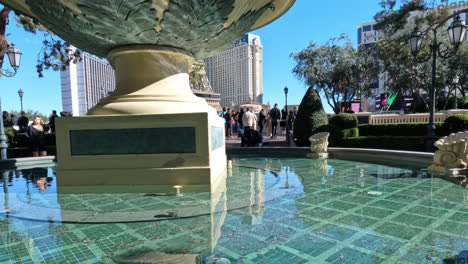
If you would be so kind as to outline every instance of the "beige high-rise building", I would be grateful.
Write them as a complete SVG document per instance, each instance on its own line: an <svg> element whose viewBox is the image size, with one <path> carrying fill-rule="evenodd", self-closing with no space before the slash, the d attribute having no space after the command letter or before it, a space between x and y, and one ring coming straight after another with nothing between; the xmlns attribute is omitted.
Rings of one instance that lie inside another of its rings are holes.
<svg viewBox="0 0 468 264"><path fill-rule="evenodd" d="M224 107L229 107L249 102L254 102L263 103L263 47L259 36L252 34L246 34L230 48L219 55L205 59L207 76L210 81L215 93L221 94L221 105Z"/></svg>

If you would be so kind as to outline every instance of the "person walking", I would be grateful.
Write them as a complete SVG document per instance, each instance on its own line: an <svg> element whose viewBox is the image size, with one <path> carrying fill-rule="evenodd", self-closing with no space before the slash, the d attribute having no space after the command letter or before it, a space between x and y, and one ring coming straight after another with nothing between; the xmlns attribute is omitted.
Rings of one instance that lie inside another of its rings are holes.
<svg viewBox="0 0 468 264"><path fill-rule="evenodd" d="M260 134L264 133L263 132L264 125L266 120L266 117L264 113L264 109L261 109L260 114L259 112L258 125Z"/></svg>
<svg viewBox="0 0 468 264"><path fill-rule="evenodd" d="M278 122L281 118L281 114L279 109L278 108L278 104L275 104L273 109L270 110L269 115L271 120L272 126L272 134L271 138L276 138L277 129L278 125Z"/></svg>
<svg viewBox="0 0 468 264"><path fill-rule="evenodd" d="M25 132L27 128L29 123L29 119L26 116L25 111L21 112L21 116L18 118L17 122L18 128L19 126L19 131L20 133L24 133Z"/></svg>
<svg viewBox="0 0 468 264"><path fill-rule="evenodd" d="M50 127L52 133L55 133L55 120L58 116L56 110L53 110L51 114L48 119L49 119L49 123Z"/></svg>
<svg viewBox="0 0 468 264"><path fill-rule="evenodd" d="M44 124L43 120L38 116L35 116L34 119L33 123L29 126L28 127L25 133L26 137L28 137L30 142L30 145L33 157L42 156L47 156L46 147L46 139L45 132L49 130L50 128L48 125Z"/></svg>

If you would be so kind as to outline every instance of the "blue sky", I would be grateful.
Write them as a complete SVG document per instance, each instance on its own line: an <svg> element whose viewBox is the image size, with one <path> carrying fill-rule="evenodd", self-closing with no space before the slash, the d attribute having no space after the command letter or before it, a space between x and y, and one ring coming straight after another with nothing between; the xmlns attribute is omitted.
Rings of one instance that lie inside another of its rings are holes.
<svg viewBox="0 0 468 264"><path fill-rule="evenodd" d="M310 42L325 43L329 38L338 36L342 33L348 34L355 44L357 36L356 29L358 24L365 22L372 21L374 14L380 10L379 4L380 0L339 0L331 1L297 0L292 9L281 18L265 27L255 31L253 33L261 36L264 49L264 102L284 104L284 96L283 87L289 86L288 104L299 104L306 90L306 86L295 78L292 73L294 62L290 57L291 52L297 52L307 47ZM45 72L43 78L38 78L35 67L37 58L43 38L41 34L35 35L25 32L16 26L15 22L12 18L7 31L9 41L14 43L23 53L21 66L17 75L12 78L0 77L0 92L3 110L20 110L20 102L17 92L20 88L26 93L23 100L25 109L37 110L48 115L53 109L61 111L60 73L49 70ZM323 101L326 112L332 112L330 108ZM7 61L3 67L9 66Z"/></svg>

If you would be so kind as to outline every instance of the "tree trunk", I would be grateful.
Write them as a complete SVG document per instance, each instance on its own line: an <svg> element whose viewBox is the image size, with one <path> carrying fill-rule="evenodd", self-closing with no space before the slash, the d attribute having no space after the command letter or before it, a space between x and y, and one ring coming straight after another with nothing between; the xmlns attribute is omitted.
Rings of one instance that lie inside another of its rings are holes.
<svg viewBox="0 0 468 264"><path fill-rule="evenodd" d="M6 30L6 26L9 22L9 17L8 19L9 14L11 11L11 9L4 7L0 12L0 69L2 68L3 64L3 59L7 50L9 46L9 42L6 39L5 34Z"/></svg>

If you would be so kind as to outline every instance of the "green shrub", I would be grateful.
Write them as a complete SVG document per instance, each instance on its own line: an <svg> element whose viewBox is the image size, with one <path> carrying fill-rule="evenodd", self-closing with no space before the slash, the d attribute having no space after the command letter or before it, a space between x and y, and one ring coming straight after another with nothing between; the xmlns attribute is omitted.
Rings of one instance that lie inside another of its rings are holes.
<svg viewBox="0 0 468 264"><path fill-rule="evenodd" d="M362 136L425 136L427 133L427 129L428 123L420 122L413 123L399 123L377 124L365 124L359 125L359 135ZM446 134L443 127L444 122L436 122L436 133L438 136L442 136Z"/></svg>
<svg viewBox="0 0 468 264"><path fill-rule="evenodd" d="M358 123L357 117L356 116L352 114L351 114L344 113L333 116L330 120L330 125L333 129L337 129L340 130L353 128L357 127Z"/></svg>
<svg viewBox="0 0 468 264"><path fill-rule="evenodd" d="M468 129L468 114L456 114L449 116L444 122L444 129L447 134L454 133L461 131L464 131Z"/></svg>
<svg viewBox="0 0 468 264"><path fill-rule="evenodd" d="M349 129L344 129L339 131L339 139L346 139L348 138L359 137L359 129L357 128L351 128Z"/></svg>
<svg viewBox="0 0 468 264"><path fill-rule="evenodd" d="M7 142L8 146L13 146L17 143L15 143L15 138L16 132L13 128L9 127L5 128L4 127L5 136L6 134Z"/></svg>
<svg viewBox="0 0 468 264"><path fill-rule="evenodd" d="M307 91L300 105L294 125L293 136L297 146L310 146L309 137L318 132L319 128L329 130L325 127L328 125L328 120L324 110L322 104L320 97L317 91L311 87Z"/></svg>
<svg viewBox="0 0 468 264"><path fill-rule="evenodd" d="M369 136L365 137L361 136L361 137L348 138L335 143L334 147L358 148L381 149L397 150L414 151L425 151L425 137L411 137L405 136L401 137L383 136Z"/></svg>
<svg viewBox="0 0 468 264"><path fill-rule="evenodd" d="M457 97L457 107L460 109L468 109L468 97Z"/></svg>

